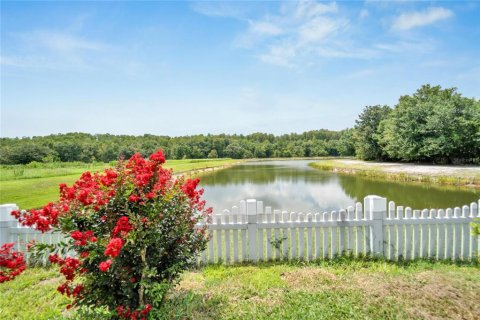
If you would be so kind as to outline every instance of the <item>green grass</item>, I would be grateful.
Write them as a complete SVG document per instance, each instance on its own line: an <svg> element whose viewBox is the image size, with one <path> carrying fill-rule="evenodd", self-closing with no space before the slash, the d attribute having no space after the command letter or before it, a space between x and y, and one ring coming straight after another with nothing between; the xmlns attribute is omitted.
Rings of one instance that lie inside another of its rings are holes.
<svg viewBox="0 0 480 320"><path fill-rule="evenodd" d="M438 184L449 186L469 186L480 187L480 174L472 173L472 170L466 169L463 173L455 175L443 175L433 174L429 175L423 174L415 174L392 172L386 172L384 166L377 165L367 162L345 163L335 160L324 160L308 164L314 168L322 170L333 171L342 174L352 174L378 180L390 180L404 182L412 182Z"/></svg>
<svg viewBox="0 0 480 320"><path fill-rule="evenodd" d="M384 319L442 319L453 318L474 319L480 312L478 297L480 293L480 269L477 263L459 264L426 261L400 262L373 261L344 258L336 260L323 260L312 263L293 262L289 263L263 263L256 265L239 265L233 266L211 265L184 273L179 284L170 292L163 308L153 316L157 319ZM59 319L68 300L53 292L60 281L52 271L41 269L32 269L11 282L0 285L0 319Z"/></svg>
<svg viewBox="0 0 480 320"><path fill-rule="evenodd" d="M20 166L4 166L0 167L0 175L3 180L0 180L0 203L15 203L22 209L30 209L39 207L51 201L55 201L58 197L58 185L61 183L71 184L77 180L81 173L88 170L93 172L99 171L112 165L108 163L102 163L88 164L78 163L75 165L58 164L58 166L37 164L37 167L32 168L27 165L23 167L24 171L23 176L13 174L14 170L19 170ZM204 170L208 168L230 165L239 161L231 159L189 159L187 160L168 160L165 165L166 168L171 168L176 172L186 172L192 170L195 175L196 170Z"/></svg>
<svg viewBox="0 0 480 320"><path fill-rule="evenodd" d="M40 163L35 162L25 165L0 165L0 181L4 181L24 179L41 178L74 175L79 175L85 171L95 172L114 165L115 162L108 163L96 162L92 163L72 162L41 163Z"/></svg>
<svg viewBox="0 0 480 320"><path fill-rule="evenodd" d="M38 268L34 269L28 269L15 280L0 284L0 319L58 319L62 318L62 314L69 300L57 292L56 289L62 282L62 278L57 270L53 269L43 269Z"/></svg>

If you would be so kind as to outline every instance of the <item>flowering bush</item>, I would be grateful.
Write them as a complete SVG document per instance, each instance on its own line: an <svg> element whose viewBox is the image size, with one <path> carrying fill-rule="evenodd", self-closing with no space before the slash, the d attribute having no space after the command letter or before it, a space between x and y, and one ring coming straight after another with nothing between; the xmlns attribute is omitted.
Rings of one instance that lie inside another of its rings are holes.
<svg viewBox="0 0 480 320"><path fill-rule="evenodd" d="M12 251L12 247L14 246L14 243L10 243L4 244L0 247L0 283L12 280L18 275L25 270L26 267L23 254L18 252Z"/></svg>
<svg viewBox="0 0 480 320"><path fill-rule="evenodd" d="M205 206L205 201L200 199L204 189L197 189L199 181L172 178L172 171L162 168L165 159L161 150L147 159L136 153L127 161L120 161L116 168L93 174L86 172L70 187L64 184L60 185L60 198L58 202L48 204L40 210L16 211L12 213L22 224L34 227L43 232L53 230L64 234L68 240L54 245L37 243L31 248L36 255L49 254L50 263L58 265L66 281L57 288L59 292L73 298L73 305L89 307L107 307L113 318L142 319L147 317L150 311L160 305L166 291L184 269L194 263L196 255L205 249L207 241L205 224L195 226L198 221L208 222L212 209Z"/></svg>

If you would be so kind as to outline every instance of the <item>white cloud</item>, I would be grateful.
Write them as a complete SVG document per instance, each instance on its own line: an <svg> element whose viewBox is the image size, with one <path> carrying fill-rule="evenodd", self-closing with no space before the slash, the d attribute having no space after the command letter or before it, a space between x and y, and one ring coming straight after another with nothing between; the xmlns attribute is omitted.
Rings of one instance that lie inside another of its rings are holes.
<svg viewBox="0 0 480 320"><path fill-rule="evenodd" d="M309 67L320 64L326 59L370 59L390 55L431 52L435 45L430 38L417 39L407 38L396 39L397 35L370 34L368 38L361 32L369 32L369 26L365 26L365 20L371 14L367 8L361 8L353 14L348 10L344 10L334 1L328 2L308 1L288 1L281 4L277 12L269 12L257 18L236 18L246 23L247 27L234 41L235 46L249 50L262 62L289 68L305 66ZM421 12L404 13L397 17L393 28L400 30L406 30L438 21L454 14L445 8L433 7ZM205 14L228 16L233 12L218 5Z"/></svg>
<svg viewBox="0 0 480 320"><path fill-rule="evenodd" d="M315 2L317 1L306 0L297 2L294 14L295 17L301 19L305 18L312 17L329 13L336 13L338 10L336 3L332 2L328 4L320 3ZM284 6L284 10L287 10Z"/></svg>
<svg viewBox="0 0 480 320"><path fill-rule="evenodd" d="M70 34L56 31L33 31L35 32L19 34L19 37L30 46L39 47L59 53L65 53L69 54L78 51L103 51L108 47L103 43L90 40Z"/></svg>
<svg viewBox="0 0 480 320"><path fill-rule="evenodd" d="M297 60L313 55L318 56L324 51L335 52L332 48L334 37L348 26L348 20L338 14L338 8L336 2L324 3L319 3L315 1L301 1L297 2L287 2L281 5L279 13L275 15L269 14L259 19L249 21L249 28L235 40L238 46L258 51L257 56L262 62L287 67L293 67L299 64Z"/></svg>
<svg viewBox="0 0 480 320"><path fill-rule="evenodd" d="M259 55L260 60L266 63L271 64L287 67L294 67L295 65L293 61L297 54L297 49L295 44L291 44L283 43L285 44L275 45L271 46L267 52Z"/></svg>
<svg viewBox="0 0 480 320"><path fill-rule="evenodd" d="M241 6L237 3L233 2L219 2L201 1L197 1L192 3L191 8L198 13L208 16L215 17L225 17L242 18L246 10L245 6Z"/></svg>
<svg viewBox="0 0 480 320"><path fill-rule="evenodd" d="M317 17L310 20L303 24L299 29L299 38L300 42L304 43L308 43L317 42L322 40L329 36L333 35L335 31L336 31L346 24L341 20L337 20L325 17Z"/></svg>
<svg viewBox="0 0 480 320"><path fill-rule="evenodd" d="M15 52L6 52L1 58L0 62L2 66L9 67L39 69L74 70L85 70L95 68L100 64L107 65L112 58L113 47L103 42L93 40L83 36L79 36L65 31L53 30L34 30L29 32L13 33L8 33L9 41L16 44L16 48Z"/></svg>
<svg viewBox="0 0 480 320"><path fill-rule="evenodd" d="M250 24L250 30L252 33L260 35L273 36L279 35L283 33L282 29L278 26L270 22L266 21L251 21Z"/></svg>
<svg viewBox="0 0 480 320"><path fill-rule="evenodd" d="M364 19L368 17L369 15L369 11L365 9L362 9L359 14L359 17L362 19Z"/></svg>
<svg viewBox="0 0 480 320"><path fill-rule="evenodd" d="M393 23L392 29L397 30L408 30L413 28L418 27L429 25L441 20L447 19L453 16L455 14L450 10L446 9L442 7L432 7L422 11L417 11L413 12L403 13L396 18Z"/></svg>

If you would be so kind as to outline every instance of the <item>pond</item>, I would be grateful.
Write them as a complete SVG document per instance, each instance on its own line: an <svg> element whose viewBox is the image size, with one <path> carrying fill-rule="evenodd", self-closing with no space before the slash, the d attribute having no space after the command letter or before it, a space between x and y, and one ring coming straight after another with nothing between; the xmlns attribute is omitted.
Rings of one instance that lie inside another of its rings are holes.
<svg viewBox="0 0 480 320"><path fill-rule="evenodd" d="M214 212L220 212L238 204L240 200L252 198L263 201L265 206L271 206L276 209L299 212L319 212L335 210L348 207L358 201L363 202L363 198L368 195L378 195L393 201L398 205L408 206L414 209L433 208L443 208L466 205L480 198L480 190L433 186L428 184L406 183L374 180L350 175L345 175L314 169L308 166L311 160L287 160L285 161L269 161L249 162L223 170L217 171L202 177L201 184L205 189L204 199L214 208Z"/></svg>

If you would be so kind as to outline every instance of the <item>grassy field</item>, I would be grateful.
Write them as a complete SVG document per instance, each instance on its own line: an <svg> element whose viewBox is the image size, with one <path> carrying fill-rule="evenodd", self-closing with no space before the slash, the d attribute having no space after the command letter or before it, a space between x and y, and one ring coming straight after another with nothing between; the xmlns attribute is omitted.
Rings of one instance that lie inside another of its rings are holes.
<svg viewBox="0 0 480 320"><path fill-rule="evenodd" d="M307 264L298 262L289 264L267 263L254 266L250 265L229 266L213 265L184 273L181 281L170 294L162 311L155 315L155 319L383 319L477 319L480 312L478 297L480 293L480 269L478 264L458 265L450 263L419 261L408 263L391 263L383 261L341 259ZM0 319L59 319L75 316L63 310L69 300L54 291L62 279L51 269L30 269L13 281L0 285Z"/></svg>
<svg viewBox="0 0 480 320"><path fill-rule="evenodd" d="M77 180L81 173L88 170L92 172L100 171L105 168L112 166L115 163L99 163L89 164L77 163L75 164L58 164L57 166L49 164L36 164L35 166L27 165L4 166L0 167L0 203L16 203L22 209L29 209L39 207L58 198L58 185L61 183L71 184ZM186 172L192 170L202 170L209 168L230 165L239 161L231 159L207 159L195 160L190 159L186 160L168 160L164 167L171 168L176 172Z"/></svg>
<svg viewBox="0 0 480 320"><path fill-rule="evenodd" d="M321 170L326 170L346 174L358 175L375 179L400 181L403 182L412 182L433 183L443 185L474 187L480 187L480 167L476 166L442 166L415 164L401 163L371 162L348 159L330 159L311 163L310 166Z"/></svg>

